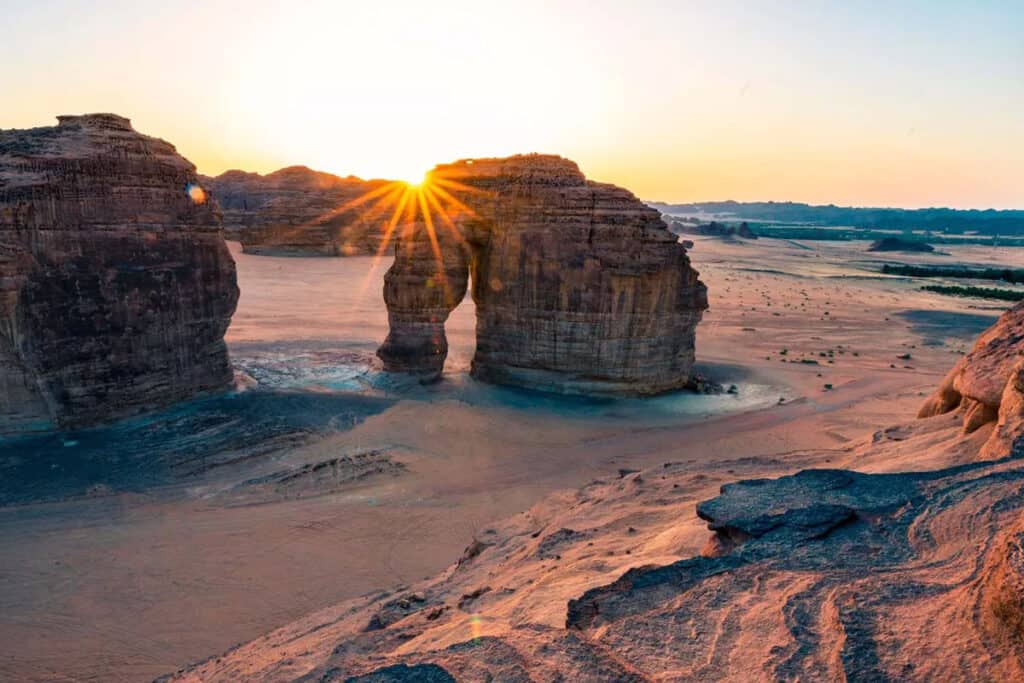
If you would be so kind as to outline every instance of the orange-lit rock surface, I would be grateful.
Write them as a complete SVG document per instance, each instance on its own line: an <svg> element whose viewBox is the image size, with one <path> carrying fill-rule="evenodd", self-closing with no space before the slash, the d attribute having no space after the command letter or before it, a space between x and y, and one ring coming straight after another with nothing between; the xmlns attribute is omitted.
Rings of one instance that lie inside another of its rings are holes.
<svg viewBox="0 0 1024 683"><path fill-rule="evenodd" d="M935 392L920 409L919 418L931 417L955 411L963 417L964 433L971 433L987 425L996 424L989 441L980 453L981 457L990 458L1000 457L1008 451L1024 447L1024 359L1024 304L1018 304L1001 316L995 325L980 336L972 350L958 362Z"/></svg>

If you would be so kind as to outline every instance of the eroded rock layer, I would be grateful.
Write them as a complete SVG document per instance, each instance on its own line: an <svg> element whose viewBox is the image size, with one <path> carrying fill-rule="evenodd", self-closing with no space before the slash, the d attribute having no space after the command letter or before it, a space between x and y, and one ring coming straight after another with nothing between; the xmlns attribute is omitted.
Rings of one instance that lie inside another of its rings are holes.
<svg viewBox="0 0 1024 683"><path fill-rule="evenodd" d="M292 166L264 175L236 170L229 171L205 181L213 189L224 214L225 231L228 238L240 241L246 253L266 255L333 256L365 255L377 253L381 240L380 220L370 220L365 203L357 203L359 199L386 185L388 181L365 181L352 176L344 178L299 166Z"/></svg>
<svg viewBox="0 0 1024 683"><path fill-rule="evenodd" d="M392 328L379 353L387 369L417 373L426 381L439 377L447 351L444 320L461 299L469 278L477 313L477 346L471 374L484 381L569 393L598 394L650 394L686 386L693 363L695 328L707 306L706 292L684 249L654 210L620 187L588 181L573 162L554 156L530 155L496 159L477 159L436 167L428 177L426 191L435 186L443 197L453 198L442 211L400 232L384 291Z"/></svg>
<svg viewBox="0 0 1024 683"><path fill-rule="evenodd" d="M199 186L195 168L167 142L135 133L128 120L111 114L59 117L59 126L0 132L0 433L85 425L148 410L231 384L232 372L223 338L238 298L234 263L222 238L220 210Z"/></svg>
<svg viewBox="0 0 1024 683"><path fill-rule="evenodd" d="M1002 457L1007 451L1024 451L1024 303L1019 303L1009 310L990 328L980 336L971 352L962 358L950 372L936 391L921 408L919 417L926 418L956 411L963 416L963 431L968 434L990 424L995 424L992 435L980 453L981 458Z"/></svg>
<svg viewBox="0 0 1024 683"><path fill-rule="evenodd" d="M665 566L634 568L612 584L590 590L568 604L567 628L591 634L598 645L611 648L643 671L675 671L670 680L1014 680L1024 675L1019 626L1022 605L1020 552L1024 473L1019 466L1011 468L978 467L919 474L865 474L835 470L810 470L776 480L742 482L724 487L721 496L699 506L698 513L720 537L718 556L693 558ZM655 643L654 632L665 636Z"/></svg>

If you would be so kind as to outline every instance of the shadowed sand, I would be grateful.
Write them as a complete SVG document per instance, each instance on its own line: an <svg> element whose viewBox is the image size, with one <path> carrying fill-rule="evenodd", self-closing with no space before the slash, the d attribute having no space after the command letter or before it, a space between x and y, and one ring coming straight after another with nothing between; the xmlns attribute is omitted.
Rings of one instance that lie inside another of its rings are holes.
<svg viewBox="0 0 1024 683"><path fill-rule="evenodd" d="M0 680L140 680L166 673L333 603L418 580L444 569L473 539L554 491L618 477L618 472L674 462L687 483L674 491L673 506L637 514L677 516L672 533L626 556L633 544L615 535L606 560L558 589L556 597L573 597L637 564L671 562L697 553L708 535L693 506L729 480L776 475L851 459L844 449L900 416L911 415L978 332L994 320L999 310L979 301L920 292L912 279L877 276L860 243L721 242L697 238L692 257L711 293L711 307L698 331L698 358L720 382L738 385L738 396L673 395L642 401L574 401L479 385L465 377L473 347L473 303L464 302L450 318L448 379L429 388L403 384L380 374L372 353L388 330L379 292L386 261L369 277L370 258L296 260L236 255L242 298L227 340L248 390L103 430L3 444L0 460L0 540L7 550L0 559ZM905 256L900 260L1020 264L1016 250L951 247L949 256ZM904 469L936 467L924 447ZM564 599L548 615L552 626L564 621ZM548 499L532 515L557 514ZM619 514L597 506L588 515Z"/></svg>

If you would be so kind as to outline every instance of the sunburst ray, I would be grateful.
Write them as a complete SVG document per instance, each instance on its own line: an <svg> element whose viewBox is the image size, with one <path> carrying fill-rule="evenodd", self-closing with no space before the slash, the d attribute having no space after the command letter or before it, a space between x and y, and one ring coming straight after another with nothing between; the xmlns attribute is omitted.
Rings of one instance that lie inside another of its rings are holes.
<svg viewBox="0 0 1024 683"><path fill-rule="evenodd" d="M442 175L435 179L435 183L450 188L451 190L469 194L475 194L479 195L483 194L487 194L487 190L482 189L468 184L453 180Z"/></svg>
<svg viewBox="0 0 1024 683"><path fill-rule="evenodd" d="M449 215L448 211L442 207L441 203L437 196L433 187L426 187L424 190L428 203L442 220L454 239L461 245L465 242L465 238Z"/></svg>
<svg viewBox="0 0 1024 683"><path fill-rule="evenodd" d="M392 243L407 251L402 254L411 256L424 236L417 236L417 231L423 230L436 268L432 282L443 288L445 298L451 305L455 304L445 257L453 241L459 250L465 249L466 239L457 223L461 217L477 217L476 211L457 196L466 194L481 195L486 191L453 179L446 169L427 173L421 184L411 184L398 181L390 182L345 203L320 217L318 222L364 206L355 221L367 226L373 226L379 219L380 242L373 257L373 261L361 287L361 293L365 293ZM439 224L444 225L444 231L438 232Z"/></svg>
<svg viewBox="0 0 1024 683"><path fill-rule="evenodd" d="M432 185L431 189L452 206L456 207L461 212L471 217L476 217L477 215L475 211L453 195L452 193L439 185Z"/></svg>

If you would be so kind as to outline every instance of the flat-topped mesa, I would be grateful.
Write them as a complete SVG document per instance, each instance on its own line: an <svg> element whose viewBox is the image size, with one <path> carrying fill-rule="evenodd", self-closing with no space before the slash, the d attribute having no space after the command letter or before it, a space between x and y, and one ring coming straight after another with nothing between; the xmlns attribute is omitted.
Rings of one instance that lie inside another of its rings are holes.
<svg viewBox="0 0 1024 683"><path fill-rule="evenodd" d="M477 343L471 374L480 380L563 393L607 395L645 395L687 386L694 361L695 328L707 306L706 291L682 246L654 210L620 187L588 181L574 162L556 156L524 155L500 159L466 160L434 168L421 192L454 197L444 214L399 230L394 262L385 279L384 293L391 325L390 334L378 352L388 370L416 373L426 382L440 377L447 351L443 322L463 297L471 273L477 319Z"/></svg>
<svg viewBox="0 0 1024 683"><path fill-rule="evenodd" d="M389 182L381 180L366 181L352 176L341 177L300 166L292 166L264 175L233 170L205 180L213 190L224 213L225 231L229 239L239 240L245 253L264 255L340 256L376 254L381 241L380 220L372 220L366 203L358 201Z"/></svg>
<svg viewBox="0 0 1024 683"><path fill-rule="evenodd" d="M166 142L134 132L128 119L108 113L59 117L59 126L0 131L0 433L77 427L147 411L202 393L229 387L233 375L223 337L238 300L235 266L222 236L220 210L198 183L195 167Z"/></svg>

